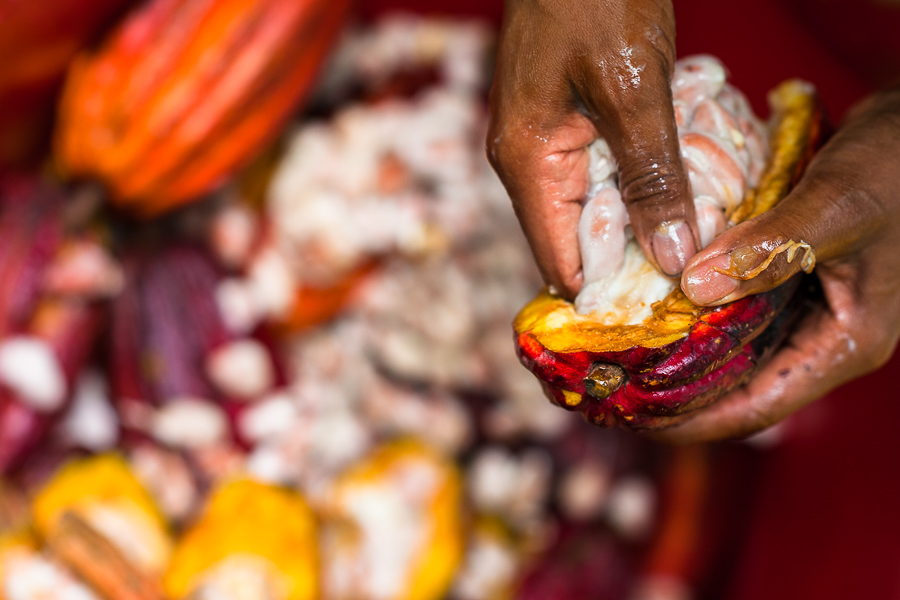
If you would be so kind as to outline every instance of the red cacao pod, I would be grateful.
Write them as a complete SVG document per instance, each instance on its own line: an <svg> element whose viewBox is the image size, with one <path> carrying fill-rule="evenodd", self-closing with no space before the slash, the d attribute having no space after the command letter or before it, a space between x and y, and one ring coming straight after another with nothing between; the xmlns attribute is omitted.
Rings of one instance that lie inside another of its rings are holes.
<svg viewBox="0 0 900 600"><path fill-rule="evenodd" d="M129 442L149 437L171 446L192 448L231 442L230 420L238 418L243 410L285 383L282 366L272 346L261 332L238 334L229 328L219 308L216 292L225 275L207 254L197 246L175 241L159 247L153 245L127 251L124 258L125 288L112 304L111 340L109 370L111 392L116 401Z"/></svg>
<svg viewBox="0 0 900 600"><path fill-rule="evenodd" d="M73 234L66 232L62 208L66 199L60 192L29 177L5 178L0 184L0 289L5 290L0 296L0 473L14 468L44 436L68 404L75 381L88 360L102 324L103 307L95 298L77 294L60 294L48 289L48 277Z"/></svg>
<svg viewBox="0 0 900 600"><path fill-rule="evenodd" d="M128 17L97 54L81 56L73 65L61 105L56 151L62 167L71 175L98 177L111 188L114 204L147 218L193 200L217 186L271 140L312 85L319 66L339 32L349 5L348 0L329 2L322 0L152 0Z"/></svg>
<svg viewBox="0 0 900 600"><path fill-rule="evenodd" d="M796 293L801 281L797 276L775 289L714 308L701 308L691 303L678 287L653 307L653 315L637 325L605 325L577 312L573 304L544 292L522 309L514 323L519 360L542 381L549 396L562 407L579 411L589 420L599 425L623 425L634 428L654 427L660 420L701 408L743 382L784 337L803 305ZM801 174L822 137L823 114L811 85L791 80L781 85L770 95L774 115L769 162L756 189L750 192L732 216L734 222L760 214L784 197Z"/></svg>
<svg viewBox="0 0 900 600"><path fill-rule="evenodd" d="M515 600L539 600L549 598L564 600L579 598L601 598L613 600L627 600L637 572L636 558L618 543L612 535L598 527L568 526L561 531L557 540L527 571L518 583Z"/></svg>

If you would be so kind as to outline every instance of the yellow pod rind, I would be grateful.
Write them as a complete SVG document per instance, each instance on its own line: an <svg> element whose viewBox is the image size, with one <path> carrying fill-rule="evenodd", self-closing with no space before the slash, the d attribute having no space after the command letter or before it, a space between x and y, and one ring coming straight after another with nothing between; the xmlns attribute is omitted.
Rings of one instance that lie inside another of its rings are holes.
<svg viewBox="0 0 900 600"><path fill-rule="evenodd" d="M46 536L66 511L80 512L97 503L127 504L141 512L163 531L167 529L166 521L156 506L150 495L133 474L125 460L117 454L105 454L89 458L71 461L64 465L40 491L33 502L34 521L38 532Z"/></svg>
<svg viewBox="0 0 900 600"><path fill-rule="evenodd" d="M301 496L290 490L248 480L238 480L226 484L213 493L202 516L185 534L176 547L169 569L164 578L163 587L170 598L183 598L189 596L212 570L223 561L242 556L266 561L280 577L273 583L276 589L283 591L285 600L313 600L319 597L319 560L317 542L317 524L314 514Z"/></svg>
<svg viewBox="0 0 900 600"><path fill-rule="evenodd" d="M465 541L462 505L462 486L460 474L454 464L433 449L412 440L398 440L378 448L367 458L343 474L335 484L328 507L329 516L337 522L352 525L354 518L348 509L353 495L368 488L396 485L396 479L402 477L401 472L406 465L417 463L429 469L435 476L432 491L420 506L408 507L413 511L421 509L423 524L429 531L417 553L401 592L393 600L436 600L444 596L462 559Z"/></svg>

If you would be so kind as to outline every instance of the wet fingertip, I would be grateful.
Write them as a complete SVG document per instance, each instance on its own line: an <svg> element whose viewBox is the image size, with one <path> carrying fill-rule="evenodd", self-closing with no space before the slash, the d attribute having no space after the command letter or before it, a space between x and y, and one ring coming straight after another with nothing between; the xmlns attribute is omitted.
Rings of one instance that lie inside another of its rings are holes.
<svg viewBox="0 0 900 600"><path fill-rule="evenodd" d="M685 268L689 259L697 253L697 248L693 232L687 222L682 221L662 224L654 230L650 237L650 245L655 261L661 272L672 277L679 276Z"/></svg>
<svg viewBox="0 0 900 600"><path fill-rule="evenodd" d="M572 280L568 281L561 292L557 294L562 296L568 300L573 301L581 290L583 283L583 277L580 272Z"/></svg>
<svg viewBox="0 0 900 600"><path fill-rule="evenodd" d="M691 301L699 305L711 305L720 304L728 301L739 288L740 281L725 274L720 271L729 269L731 262L730 254L725 253L701 261L687 269L682 276L682 289Z"/></svg>
<svg viewBox="0 0 900 600"><path fill-rule="evenodd" d="M573 277L566 279L562 279L555 281L548 281L546 289L549 294L571 301L573 301L581 289L583 282L583 277L580 271Z"/></svg>

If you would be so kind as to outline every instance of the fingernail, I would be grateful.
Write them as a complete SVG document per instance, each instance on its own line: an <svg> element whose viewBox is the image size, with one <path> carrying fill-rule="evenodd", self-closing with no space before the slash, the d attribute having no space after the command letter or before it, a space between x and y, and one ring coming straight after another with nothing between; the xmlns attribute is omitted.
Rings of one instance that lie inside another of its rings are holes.
<svg viewBox="0 0 900 600"><path fill-rule="evenodd" d="M687 223L683 221L679 221L661 226L651 235L651 247L657 263L664 274L671 276L677 276L682 272L687 262L696 252L693 236Z"/></svg>
<svg viewBox="0 0 900 600"><path fill-rule="evenodd" d="M683 287L685 292L692 301L700 305L712 304L722 300L737 290L740 282L738 280L716 271L715 268L726 270L731 266L731 256L727 253L718 255L694 265L685 275L683 279Z"/></svg>

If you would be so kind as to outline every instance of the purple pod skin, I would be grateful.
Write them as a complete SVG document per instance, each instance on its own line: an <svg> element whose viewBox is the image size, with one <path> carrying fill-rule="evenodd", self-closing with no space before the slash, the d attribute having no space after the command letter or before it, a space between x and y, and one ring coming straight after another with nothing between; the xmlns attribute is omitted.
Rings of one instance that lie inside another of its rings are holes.
<svg viewBox="0 0 900 600"><path fill-rule="evenodd" d="M285 384L286 380L282 363L275 347L262 330L239 335L229 330L217 304L215 293L226 274L202 247L182 242L172 242L161 247L135 248L125 254L125 288L112 305L109 364L110 387L122 418L126 445L146 442L153 434L146 428L148 416L172 403L188 399L206 401L219 407L232 425L233 441L246 446L233 424L256 397L235 397L216 385L209 371L209 358L216 351L234 342L251 341L263 349L272 371L272 386L265 393Z"/></svg>
<svg viewBox="0 0 900 600"><path fill-rule="evenodd" d="M77 378L89 359L102 326L104 313L102 302L73 296L51 295L44 289L44 277L68 238L63 208L67 198L58 190L44 184L36 177L23 174L4 176L0 182L0 290L0 344L12 337L22 337L45 344L58 368L65 388L61 397L49 404L36 402L0 381L0 473L7 473L16 467L40 442L68 405Z"/></svg>

